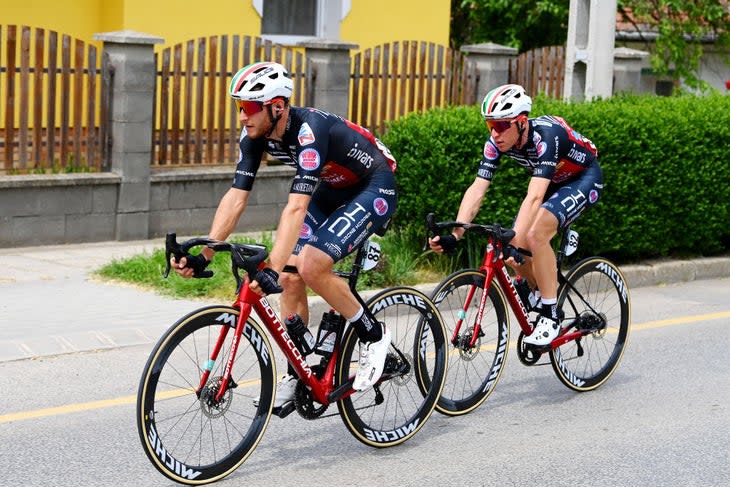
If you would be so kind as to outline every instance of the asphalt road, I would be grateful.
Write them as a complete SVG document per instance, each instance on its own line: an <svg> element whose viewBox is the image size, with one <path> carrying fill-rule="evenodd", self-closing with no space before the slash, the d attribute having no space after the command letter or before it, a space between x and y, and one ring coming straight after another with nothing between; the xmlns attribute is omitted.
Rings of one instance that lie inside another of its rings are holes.
<svg viewBox="0 0 730 487"><path fill-rule="evenodd" d="M310 422L293 414L285 419L273 418L259 447L241 468L218 485L337 486L489 486L493 485L596 486L730 486L730 380L728 376L727 331L730 324L730 279L717 278L632 289L632 329L627 350L615 375L599 390L581 394L568 390L555 377L550 366L526 367L519 363L513 350L508 355L506 371L491 398L472 414L452 419L435 413L415 438L401 446L377 451L358 442L347 431L337 416ZM146 343L0 362L0 469L3 486L153 486L172 485L151 466L140 446L134 417L135 399L139 376L153 344ZM182 309L194 303L172 303Z"/></svg>

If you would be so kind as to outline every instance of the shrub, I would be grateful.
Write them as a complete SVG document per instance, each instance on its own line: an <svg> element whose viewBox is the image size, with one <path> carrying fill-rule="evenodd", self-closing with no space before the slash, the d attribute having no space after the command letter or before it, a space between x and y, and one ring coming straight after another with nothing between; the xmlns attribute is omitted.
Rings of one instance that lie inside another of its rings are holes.
<svg viewBox="0 0 730 487"><path fill-rule="evenodd" d="M622 261L675 254L710 255L727 250L730 242L729 218L730 168L724 157L730 134L730 97L717 94L704 97L693 96L667 97L624 95L582 103L569 103L537 97L531 116L549 114L561 116L576 130L592 140L598 148L600 162L604 172L605 188L602 200L578 220L574 227L581 235L581 254L604 254ZM382 139L398 160L399 205L393 223L404 234L425 236L425 214L433 210L440 219L453 219L465 190L474 179L487 134L477 106L461 106L408 115L390 124ZM520 166L505 157L501 164L475 222L510 224L526 192L529 176ZM467 253L479 255L481 250Z"/></svg>

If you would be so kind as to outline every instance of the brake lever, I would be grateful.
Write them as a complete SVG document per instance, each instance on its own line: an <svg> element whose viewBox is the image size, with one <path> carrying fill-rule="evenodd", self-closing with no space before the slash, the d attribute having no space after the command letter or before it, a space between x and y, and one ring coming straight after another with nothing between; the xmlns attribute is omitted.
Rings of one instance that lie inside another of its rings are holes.
<svg viewBox="0 0 730 487"><path fill-rule="evenodd" d="M171 269L170 259L173 254L177 262L186 255L182 248L179 244L176 239L176 233L167 233L166 238L165 250L166 262L166 267L162 277L166 278L168 277Z"/></svg>
<svg viewBox="0 0 730 487"><path fill-rule="evenodd" d="M427 237L423 247L422 251L426 251L430 248L429 242L430 238L436 237L435 224L435 215L432 211L426 215Z"/></svg>

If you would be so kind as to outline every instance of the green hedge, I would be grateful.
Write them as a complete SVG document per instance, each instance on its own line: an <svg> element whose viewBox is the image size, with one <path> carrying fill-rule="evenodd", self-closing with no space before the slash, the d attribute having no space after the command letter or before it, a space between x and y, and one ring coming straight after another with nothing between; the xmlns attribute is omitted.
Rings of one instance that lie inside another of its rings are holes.
<svg viewBox="0 0 730 487"><path fill-rule="evenodd" d="M581 235L581 254L605 254L621 261L672 255L713 255L730 249L730 165L726 159L730 140L730 97L721 95L670 97L625 95L584 103L568 103L542 98L536 98L531 116L546 114L562 116L576 130L592 140L597 146L605 181L604 195L599 204L582 216L573 226ZM476 106L432 110L423 114L411 114L392 123L382 138L398 161L399 205L393 222L396 227L409 236L425 235L424 215L434 210L441 219L454 219L464 191L474 179L487 133ZM511 159L503 158L476 222L510 224L526 191L529 175Z"/></svg>

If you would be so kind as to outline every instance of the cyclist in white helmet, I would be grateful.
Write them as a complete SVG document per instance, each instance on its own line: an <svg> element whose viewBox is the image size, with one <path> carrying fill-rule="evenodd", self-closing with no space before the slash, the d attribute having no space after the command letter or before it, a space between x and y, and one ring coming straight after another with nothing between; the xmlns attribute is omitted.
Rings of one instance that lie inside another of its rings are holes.
<svg viewBox="0 0 730 487"><path fill-rule="evenodd" d="M540 347L549 345L559 334L559 317L557 311L557 277L556 258L550 243L559 229L567 226L588 208L597 202L603 192L603 179L595 145L570 127L562 118L555 116L544 116L528 119L533 102L521 85L507 84L491 90L485 97L481 106L481 113L491 135L485 144L476 178L463 196L457 216L457 221L469 223L476 217L502 155L508 155L532 174L527 191L514 223L515 236L511 243L512 247L530 252L522 265L509 256L507 263L526 279L530 287L539 293L541 304L533 333L525 338L524 342ZM451 234L430 239L430 247L437 252L452 252L465 230L456 227Z"/></svg>
<svg viewBox="0 0 730 487"><path fill-rule="evenodd" d="M242 129L239 142L239 156L232 186L220 201L208 236L223 241L232 233L245 210L264 151L296 169L287 203L281 214L274 244L271 250L268 265L255 276L250 288L261 295L281 292L281 316L298 313L305 324L309 322L306 286L310 287L352 324L360 339L360 365L352 387L359 391L369 388L380 378L390 342L390 331L356 300L345 281L332 273L334 263L348 255L372 234L385 226L396 208L395 161L385 146L368 131L336 115L315 109L291 106L289 102L294 85L283 65L271 62L258 62L240 69L230 82L229 93L237 105ZM206 268L214 252L205 247L201 254L171 262L177 273L190 278ZM274 407L279 408L293 400L297 380L290 374L278 384Z"/></svg>

